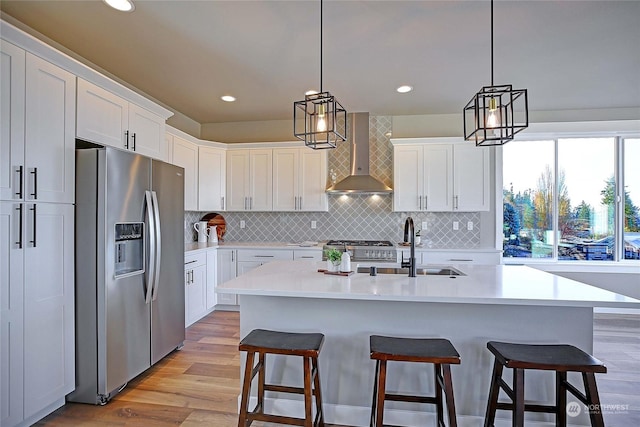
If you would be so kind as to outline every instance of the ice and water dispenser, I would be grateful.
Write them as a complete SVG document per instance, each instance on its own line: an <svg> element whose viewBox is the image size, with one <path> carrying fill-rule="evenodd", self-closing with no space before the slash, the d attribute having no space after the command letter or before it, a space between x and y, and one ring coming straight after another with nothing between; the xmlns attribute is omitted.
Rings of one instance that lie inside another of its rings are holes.
<svg viewBox="0 0 640 427"><path fill-rule="evenodd" d="M140 273L144 272L144 223L115 223L115 277Z"/></svg>

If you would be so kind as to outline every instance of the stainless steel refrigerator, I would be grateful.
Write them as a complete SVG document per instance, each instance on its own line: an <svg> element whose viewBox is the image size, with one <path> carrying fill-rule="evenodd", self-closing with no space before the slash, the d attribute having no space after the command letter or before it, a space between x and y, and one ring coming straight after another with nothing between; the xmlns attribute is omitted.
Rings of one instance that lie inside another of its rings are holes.
<svg viewBox="0 0 640 427"><path fill-rule="evenodd" d="M71 401L104 405L131 380L183 344L185 336L184 261L184 169L179 167L131 153L110 148L76 149L76 390L66 397Z"/></svg>

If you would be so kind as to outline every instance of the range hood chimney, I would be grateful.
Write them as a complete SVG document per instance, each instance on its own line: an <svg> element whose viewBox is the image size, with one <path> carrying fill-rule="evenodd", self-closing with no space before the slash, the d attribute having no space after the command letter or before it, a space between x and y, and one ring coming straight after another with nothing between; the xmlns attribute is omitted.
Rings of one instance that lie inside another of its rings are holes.
<svg viewBox="0 0 640 427"><path fill-rule="evenodd" d="M369 112L362 113L349 113L348 116L351 122L350 135L350 156L351 168L350 175L327 189L326 192L332 194L380 194L391 193L392 189L377 179L369 175Z"/></svg>

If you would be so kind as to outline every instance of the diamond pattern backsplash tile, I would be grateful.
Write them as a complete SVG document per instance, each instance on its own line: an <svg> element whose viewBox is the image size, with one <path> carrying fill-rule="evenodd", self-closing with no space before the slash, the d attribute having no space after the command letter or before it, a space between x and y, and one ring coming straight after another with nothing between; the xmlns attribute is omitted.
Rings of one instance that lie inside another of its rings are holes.
<svg viewBox="0 0 640 427"><path fill-rule="evenodd" d="M423 222L427 222L427 230L421 233L424 246L435 248L480 248L480 214L473 212L431 213L425 212L392 212L393 195L355 195L351 196L329 196L329 212L222 212L227 224L224 241L277 241L282 242L319 241L331 239L376 239L400 242L403 238L403 228L406 217L411 216L417 229L421 228ZM386 116L370 116L370 174L393 188L393 148L387 133L391 131L392 119ZM334 172L338 181L349 175L350 167L350 148L348 143L342 143L328 153L328 170ZM201 219L208 212L185 212L185 240L190 243L197 239L193 224ZM460 222L460 230L453 231L452 221ZM470 221L474 223L473 230L468 231L466 225ZM316 221L317 229L311 229L311 221ZM245 221L245 229L240 228L240 221Z"/></svg>

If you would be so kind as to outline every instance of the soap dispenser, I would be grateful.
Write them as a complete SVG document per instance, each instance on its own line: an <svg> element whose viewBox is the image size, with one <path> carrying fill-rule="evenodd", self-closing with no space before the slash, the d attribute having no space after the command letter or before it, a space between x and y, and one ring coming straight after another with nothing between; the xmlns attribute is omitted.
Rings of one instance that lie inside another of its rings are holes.
<svg viewBox="0 0 640 427"><path fill-rule="evenodd" d="M350 272L351 270L351 259L349 251L345 251L342 255L341 259L340 270L342 272Z"/></svg>

